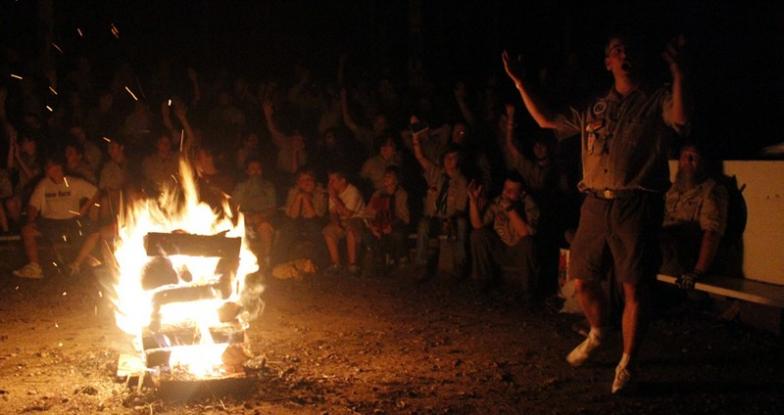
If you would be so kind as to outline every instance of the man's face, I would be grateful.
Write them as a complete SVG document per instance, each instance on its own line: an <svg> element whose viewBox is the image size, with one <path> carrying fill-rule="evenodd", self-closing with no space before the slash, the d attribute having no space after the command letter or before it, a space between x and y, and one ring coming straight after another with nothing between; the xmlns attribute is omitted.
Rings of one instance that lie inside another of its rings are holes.
<svg viewBox="0 0 784 415"><path fill-rule="evenodd" d="M29 155L33 155L35 154L37 150L37 146L36 141L35 141L31 139L22 139L21 144L21 148L22 152Z"/></svg>
<svg viewBox="0 0 784 415"><path fill-rule="evenodd" d="M541 160L545 159L549 157L549 150L547 146L543 143L538 141L533 144L532 150L534 155L537 160Z"/></svg>
<svg viewBox="0 0 784 415"><path fill-rule="evenodd" d="M71 146L67 146L65 150L65 155L68 166L78 166L81 161L81 155L76 148Z"/></svg>
<svg viewBox="0 0 784 415"><path fill-rule="evenodd" d="M516 202L520 200L522 188L522 184L517 182L506 180L503 185L502 196L503 199L509 202Z"/></svg>
<svg viewBox="0 0 784 415"><path fill-rule="evenodd" d="M444 168L447 170L453 170L457 169L459 160L459 157L457 152L452 152L445 155L444 156Z"/></svg>
<svg viewBox="0 0 784 415"><path fill-rule="evenodd" d="M385 173L383 179L383 185L386 192L392 194L397 190L398 182L397 176L393 173Z"/></svg>
<svg viewBox="0 0 784 415"><path fill-rule="evenodd" d="M308 193L312 193L315 189L316 182L314 177L309 174L303 174L298 177L297 185L300 190Z"/></svg>
<svg viewBox="0 0 784 415"><path fill-rule="evenodd" d="M693 147L687 147L681 150L679 161L679 169L678 174L685 177L693 178L699 175L702 170L702 158L698 151Z"/></svg>
<svg viewBox="0 0 784 415"><path fill-rule="evenodd" d="M339 192L337 193L341 192L346 189L347 183L346 179L336 174L330 174L328 180L328 186L334 191Z"/></svg>
<svg viewBox="0 0 784 415"><path fill-rule="evenodd" d="M160 137L159 138L157 142L157 149L160 154L168 154L171 150L171 142L169 138L164 135Z"/></svg>
<svg viewBox="0 0 784 415"><path fill-rule="evenodd" d="M249 163L246 169L246 172L249 177L261 177L263 172L261 163L257 161L254 161Z"/></svg>
<svg viewBox="0 0 784 415"><path fill-rule="evenodd" d="M625 40L618 38L611 38L607 47L605 59L605 65L607 70L612 73L614 77L621 76L628 76L633 73L635 69L634 64L639 64L639 62L633 62L632 58L633 52L631 47Z"/></svg>
<svg viewBox="0 0 784 415"><path fill-rule="evenodd" d="M325 144L329 147L334 147L336 144L336 137L334 132L330 131L329 131L324 134L324 140Z"/></svg>
<svg viewBox="0 0 784 415"><path fill-rule="evenodd" d="M394 157L396 150L394 145L393 144L388 142L380 147L380 153L381 157L385 160L390 160Z"/></svg>
<svg viewBox="0 0 784 415"><path fill-rule="evenodd" d="M64 175L63 166L58 163L48 162L45 169L47 177L56 183L62 182Z"/></svg>
<svg viewBox="0 0 784 415"><path fill-rule="evenodd" d="M107 152L111 159L116 161L122 158L124 154L123 153L123 147L122 145L115 142L112 142L108 144Z"/></svg>
<svg viewBox="0 0 784 415"><path fill-rule="evenodd" d="M373 122L373 130L378 133L378 132L382 132L387 129L387 120L385 116L383 115L378 115L374 117Z"/></svg>

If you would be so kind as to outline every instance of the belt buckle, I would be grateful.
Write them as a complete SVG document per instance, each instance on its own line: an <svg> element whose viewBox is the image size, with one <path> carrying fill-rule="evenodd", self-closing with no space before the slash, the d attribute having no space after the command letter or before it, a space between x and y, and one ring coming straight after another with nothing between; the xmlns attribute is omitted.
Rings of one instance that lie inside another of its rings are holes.
<svg viewBox="0 0 784 415"><path fill-rule="evenodd" d="M609 189L604 189L601 193L603 198L608 199L614 199L615 197L615 192Z"/></svg>

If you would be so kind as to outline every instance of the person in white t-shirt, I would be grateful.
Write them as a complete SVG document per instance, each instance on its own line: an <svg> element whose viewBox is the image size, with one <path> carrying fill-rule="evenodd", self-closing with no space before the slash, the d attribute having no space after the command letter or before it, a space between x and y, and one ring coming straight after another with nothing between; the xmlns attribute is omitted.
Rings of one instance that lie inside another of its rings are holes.
<svg viewBox="0 0 784 415"><path fill-rule="evenodd" d="M338 242L345 237L347 254L348 270L351 274L356 274L360 271L356 263L357 257L357 249L364 224L360 216L364 210L365 204L362 195L354 185L350 184L344 173L337 171L329 172L328 181L328 192L329 196L328 209L330 216L330 223L324 228L323 232L331 260L331 266L326 270L330 273L336 273L341 269Z"/></svg>
<svg viewBox="0 0 784 415"><path fill-rule="evenodd" d="M17 277L39 279L43 277L39 262L37 237L42 236L51 240L75 235L81 226L87 226L86 220L80 223L78 218L86 218L89 210L96 202L98 195L96 187L83 179L64 175L64 162L59 154L53 154L47 158L45 165L45 175L34 188L28 203L27 223L23 227L21 233L28 264L13 272Z"/></svg>

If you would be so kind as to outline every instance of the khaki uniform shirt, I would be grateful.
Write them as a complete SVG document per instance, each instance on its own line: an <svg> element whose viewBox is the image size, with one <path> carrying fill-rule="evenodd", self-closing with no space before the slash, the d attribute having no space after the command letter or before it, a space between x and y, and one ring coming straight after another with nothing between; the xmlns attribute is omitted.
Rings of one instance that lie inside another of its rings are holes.
<svg viewBox="0 0 784 415"><path fill-rule="evenodd" d="M581 191L622 190L642 190L664 192L669 186L668 156L670 143L675 132L682 133L683 127L672 122L672 100L671 91L664 87L652 91L641 87L623 98L614 88L587 108L579 110L572 108L569 113L557 116L555 132L558 138L562 139L579 133L581 137L581 148L583 168L583 177L578 186Z"/></svg>
<svg viewBox="0 0 784 415"><path fill-rule="evenodd" d="M509 246L514 246L523 238L514 228L511 223L507 212L501 205L502 198L499 196L488 206L483 216L483 225L486 226L492 225L493 229L502 241ZM522 204L524 211L519 213L527 225L530 235L535 235L540 215L539 209L532 197L525 192L522 196Z"/></svg>
<svg viewBox="0 0 784 415"><path fill-rule="evenodd" d="M436 203L442 187L444 186L447 178L444 168L434 165L424 172L428 188L425 198L424 215L428 217L435 217L437 214L437 208ZM465 212L467 205L467 182L464 176L459 172L455 178L451 179L448 186L445 217L450 217Z"/></svg>
<svg viewBox="0 0 784 415"><path fill-rule="evenodd" d="M691 189L683 188L676 183L666 194L665 204L666 208L663 226L669 226L690 223L697 223L703 231L714 231L721 235L726 230L727 217L728 195L727 190L712 179L708 179Z"/></svg>

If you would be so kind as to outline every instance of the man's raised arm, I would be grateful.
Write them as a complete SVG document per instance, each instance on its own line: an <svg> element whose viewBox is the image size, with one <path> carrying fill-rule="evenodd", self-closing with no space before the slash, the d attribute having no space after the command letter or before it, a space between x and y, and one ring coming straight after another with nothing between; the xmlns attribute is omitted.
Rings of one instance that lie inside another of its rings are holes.
<svg viewBox="0 0 784 415"><path fill-rule="evenodd" d="M535 121L541 128L552 129L556 128L555 118L543 104L534 96L530 92L524 84L522 77L517 71L512 62L508 52L504 51L502 54L502 60L505 72L514 83L518 91L527 110Z"/></svg>

